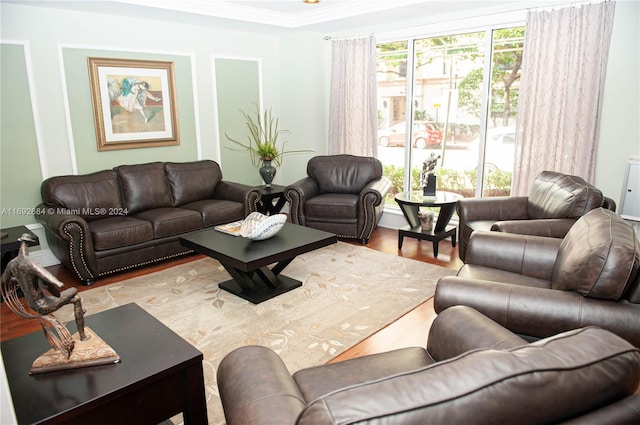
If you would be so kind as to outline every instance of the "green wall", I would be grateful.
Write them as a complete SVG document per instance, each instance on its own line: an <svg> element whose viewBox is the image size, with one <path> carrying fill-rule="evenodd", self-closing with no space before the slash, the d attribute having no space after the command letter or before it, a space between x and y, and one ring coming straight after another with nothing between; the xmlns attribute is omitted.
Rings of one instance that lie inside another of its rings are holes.
<svg viewBox="0 0 640 425"><path fill-rule="evenodd" d="M39 189L42 176L36 136L24 45L2 43L0 51L0 109L2 113L0 123L0 207L2 211L0 218L0 226L4 228L27 224L34 222L33 209L40 201Z"/></svg>
<svg viewBox="0 0 640 425"><path fill-rule="evenodd" d="M79 174L87 173L126 164L142 163L152 161L189 161L197 159L197 144L194 117L195 118L191 62L189 56L167 55L84 49L63 48L64 71L72 128L74 148ZM88 66L88 57L167 61L174 62L180 144L175 146L130 149L107 151L98 151L91 99Z"/></svg>
<svg viewBox="0 0 640 425"><path fill-rule="evenodd" d="M249 153L228 140L225 133L237 140L245 142L249 134L242 111L252 116L256 106L260 104L261 95L260 90L260 63L254 60L214 58L216 93L216 100L218 107L218 119L219 137L221 149L220 153L222 166L223 176L225 180L242 182L256 185L263 184L257 169L252 163ZM234 164L234 166L224 166L227 164Z"/></svg>
<svg viewBox="0 0 640 425"><path fill-rule="evenodd" d="M417 17L412 21L390 19L385 28L353 27L339 33L327 31L318 25L292 29L221 19L200 19L177 14L166 19L156 15L108 14L51 6L46 2L24 3L0 2L0 35L2 84L0 208L32 207L38 199L41 179L50 176L88 172L125 163L172 160L212 159L220 162L225 178L256 185L260 180L246 153L228 151L224 131L235 133L243 120L237 109L256 99L280 117L281 128L289 130L288 149L310 149L314 153L287 156L274 179L277 184L288 184L304 176L308 158L327 153L328 134L331 42L323 37L359 36L421 25L426 26L437 17ZM86 56L157 58L176 62L181 142L179 146L97 152L86 63ZM638 40L640 5L637 1L617 1L604 97L595 185L617 200L621 191L624 166L628 157L640 155L638 116L638 48L631 40ZM2 224L35 223L35 218L1 216ZM28 46L29 59L25 61L23 48L14 49L13 45ZM25 62L31 64L32 78L27 82ZM35 102L36 120L29 104Z"/></svg>

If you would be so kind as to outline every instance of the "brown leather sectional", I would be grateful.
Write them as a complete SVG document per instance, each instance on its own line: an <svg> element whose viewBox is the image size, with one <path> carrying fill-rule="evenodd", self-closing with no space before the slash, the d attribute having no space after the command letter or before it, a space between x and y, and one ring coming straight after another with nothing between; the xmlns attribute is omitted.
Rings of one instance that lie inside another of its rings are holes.
<svg viewBox="0 0 640 425"><path fill-rule="evenodd" d="M36 209L36 218L44 227L49 245L55 256L85 284L91 284L98 277L190 253L190 250L180 245L179 238L182 234L223 223L242 219L257 209L260 192L251 186L224 181L218 163L209 160L182 163L164 162L120 166L115 168L84 175L57 176L46 179L41 185L42 203Z"/></svg>

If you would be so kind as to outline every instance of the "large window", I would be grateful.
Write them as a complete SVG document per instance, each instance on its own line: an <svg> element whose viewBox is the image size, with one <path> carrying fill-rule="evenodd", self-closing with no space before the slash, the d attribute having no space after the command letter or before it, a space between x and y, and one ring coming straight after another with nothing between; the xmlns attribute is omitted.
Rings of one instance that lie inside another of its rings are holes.
<svg viewBox="0 0 640 425"><path fill-rule="evenodd" d="M416 38L377 45L379 151L378 156L394 186L389 195L390 201L398 191L421 188L420 174L424 160L431 156L440 157L436 174L438 178L438 189L456 192L466 196L497 196L510 194L515 148L515 127L524 35L524 27L518 27L425 38Z"/></svg>

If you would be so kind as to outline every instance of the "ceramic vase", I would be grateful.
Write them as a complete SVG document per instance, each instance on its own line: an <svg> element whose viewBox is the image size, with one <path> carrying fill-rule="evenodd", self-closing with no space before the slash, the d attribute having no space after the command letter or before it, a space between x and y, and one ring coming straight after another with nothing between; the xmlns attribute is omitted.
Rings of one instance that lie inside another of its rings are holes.
<svg viewBox="0 0 640 425"><path fill-rule="evenodd" d="M276 173L276 168L271 164L271 160L263 160L262 166L259 168L259 172L262 178L265 183L266 188L270 188Z"/></svg>

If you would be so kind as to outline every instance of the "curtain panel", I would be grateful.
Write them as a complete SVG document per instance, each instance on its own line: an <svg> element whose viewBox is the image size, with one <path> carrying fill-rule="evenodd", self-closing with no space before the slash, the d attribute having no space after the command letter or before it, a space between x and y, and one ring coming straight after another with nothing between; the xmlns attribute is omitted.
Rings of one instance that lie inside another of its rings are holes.
<svg viewBox="0 0 640 425"><path fill-rule="evenodd" d="M377 91L376 68L376 46L374 36L364 38L346 39L337 39L332 41L332 59L330 105L329 142L328 147L329 154L349 154L363 156L377 156L377 104L376 95Z"/></svg>
<svg viewBox="0 0 640 425"><path fill-rule="evenodd" d="M556 171L579 176L592 183L595 177L595 165L602 97L615 5L614 1L577 7L568 7L552 11L529 11L525 31L525 46L523 56L523 76L521 84L517 129L518 141L511 195L526 195L536 175L543 170Z"/></svg>

